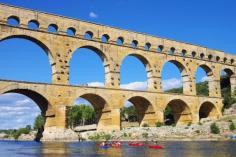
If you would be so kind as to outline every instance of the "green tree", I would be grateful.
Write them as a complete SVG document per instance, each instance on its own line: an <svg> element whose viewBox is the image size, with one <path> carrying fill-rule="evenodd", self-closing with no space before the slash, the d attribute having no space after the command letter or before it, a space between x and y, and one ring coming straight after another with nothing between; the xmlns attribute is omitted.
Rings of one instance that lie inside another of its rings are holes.
<svg viewBox="0 0 236 157"><path fill-rule="evenodd" d="M138 114L134 106L130 106L128 107L124 107L121 111L121 115L122 119L124 119L130 121L137 121L138 119Z"/></svg>
<svg viewBox="0 0 236 157"><path fill-rule="evenodd" d="M235 125L232 121L229 126L229 129L232 131L236 130L236 129Z"/></svg>
<svg viewBox="0 0 236 157"><path fill-rule="evenodd" d="M220 133L220 129L219 128L216 124L217 123L212 123L210 127L211 131L211 133L215 134L219 134Z"/></svg>
<svg viewBox="0 0 236 157"><path fill-rule="evenodd" d="M75 105L70 108L68 116L68 121L70 128L72 128L77 125L82 123L82 125L86 125L89 124L94 123L96 119L96 114L94 110L91 106L82 104L80 105Z"/></svg>
<svg viewBox="0 0 236 157"><path fill-rule="evenodd" d="M42 115L38 115L35 120L34 123L34 130L37 130L43 126L45 121L44 117Z"/></svg>
<svg viewBox="0 0 236 157"><path fill-rule="evenodd" d="M12 133L12 136L16 139L18 139L21 134L29 134L30 132L29 126L28 128L27 126L24 128L19 128L18 130L14 130Z"/></svg>

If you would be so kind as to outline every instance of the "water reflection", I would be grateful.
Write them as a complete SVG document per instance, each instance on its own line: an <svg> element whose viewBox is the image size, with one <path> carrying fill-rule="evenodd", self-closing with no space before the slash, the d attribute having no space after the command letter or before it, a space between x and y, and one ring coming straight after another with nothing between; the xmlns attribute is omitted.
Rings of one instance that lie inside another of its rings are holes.
<svg viewBox="0 0 236 157"><path fill-rule="evenodd" d="M13 156L16 157L70 157L75 157L79 156L86 157L132 157L190 157L205 157L209 156L220 157L236 157L236 152L235 150L236 146L236 142L232 141L226 142L160 142L159 144L165 148L161 150L150 149L147 147L129 147L127 143L124 143L121 148L110 148L106 150L100 149L96 143L92 142L73 142L69 143L51 142L40 143L32 142L22 142L4 141L0 141L0 156L9 157Z"/></svg>

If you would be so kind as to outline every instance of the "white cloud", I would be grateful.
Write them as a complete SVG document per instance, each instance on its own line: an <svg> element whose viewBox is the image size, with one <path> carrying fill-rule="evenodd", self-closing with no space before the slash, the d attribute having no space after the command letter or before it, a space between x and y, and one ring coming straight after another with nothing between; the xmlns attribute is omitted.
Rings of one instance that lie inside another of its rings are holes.
<svg viewBox="0 0 236 157"><path fill-rule="evenodd" d="M91 82L87 84L89 85L87 86L100 87L104 87L104 83L100 82Z"/></svg>
<svg viewBox="0 0 236 157"><path fill-rule="evenodd" d="M90 18L98 18L98 15L96 13L92 12L90 12L89 15Z"/></svg>
<svg viewBox="0 0 236 157"><path fill-rule="evenodd" d="M147 89L147 82L133 82L126 84L122 84L121 87L123 89L138 90L142 90L143 91Z"/></svg>
<svg viewBox="0 0 236 157"><path fill-rule="evenodd" d="M34 120L41 112L38 106L30 99L29 98L22 95L16 94L11 94L4 94L0 96L0 125L0 129L15 129L20 127L24 127L27 125L33 125Z"/></svg>
<svg viewBox="0 0 236 157"><path fill-rule="evenodd" d="M208 77L206 76L204 76L201 80L200 82L203 82L208 81Z"/></svg>
<svg viewBox="0 0 236 157"><path fill-rule="evenodd" d="M162 84L163 88L164 91L169 90L174 88L178 88L182 86L182 80L174 78L166 80L163 80Z"/></svg>

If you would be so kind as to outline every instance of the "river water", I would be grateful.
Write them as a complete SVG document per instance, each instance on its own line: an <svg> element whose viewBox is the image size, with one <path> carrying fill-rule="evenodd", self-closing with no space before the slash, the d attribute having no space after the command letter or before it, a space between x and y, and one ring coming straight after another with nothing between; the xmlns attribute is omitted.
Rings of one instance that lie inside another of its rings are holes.
<svg viewBox="0 0 236 157"><path fill-rule="evenodd" d="M159 144L165 148L161 150L154 150L147 147L137 147L139 148L129 147L125 142L120 149L116 148L110 148L106 150L101 149L93 142L72 142L68 143L56 142L46 142L44 143L28 142L2 141L0 141L0 157L101 157L150 157L211 157L236 157L236 141L220 142L160 142Z"/></svg>

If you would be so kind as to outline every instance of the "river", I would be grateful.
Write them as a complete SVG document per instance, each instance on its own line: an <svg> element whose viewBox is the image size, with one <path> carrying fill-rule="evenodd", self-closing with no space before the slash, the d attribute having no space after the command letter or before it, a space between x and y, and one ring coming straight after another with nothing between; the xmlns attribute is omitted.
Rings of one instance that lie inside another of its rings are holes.
<svg viewBox="0 0 236 157"><path fill-rule="evenodd" d="M236 157L236 141L218 142L164 142L158 143L165 148L161 150L154 150L147 147L137 147L139 148L129 147L125 142L120 149L116 148L110 148L106 150L103 150L98 147L95 142L70 142L66 143L60 142L46 142L42 143L32 142L0 141L0 156L3 157L100 157L98 156L105 157Z"/></svg>

